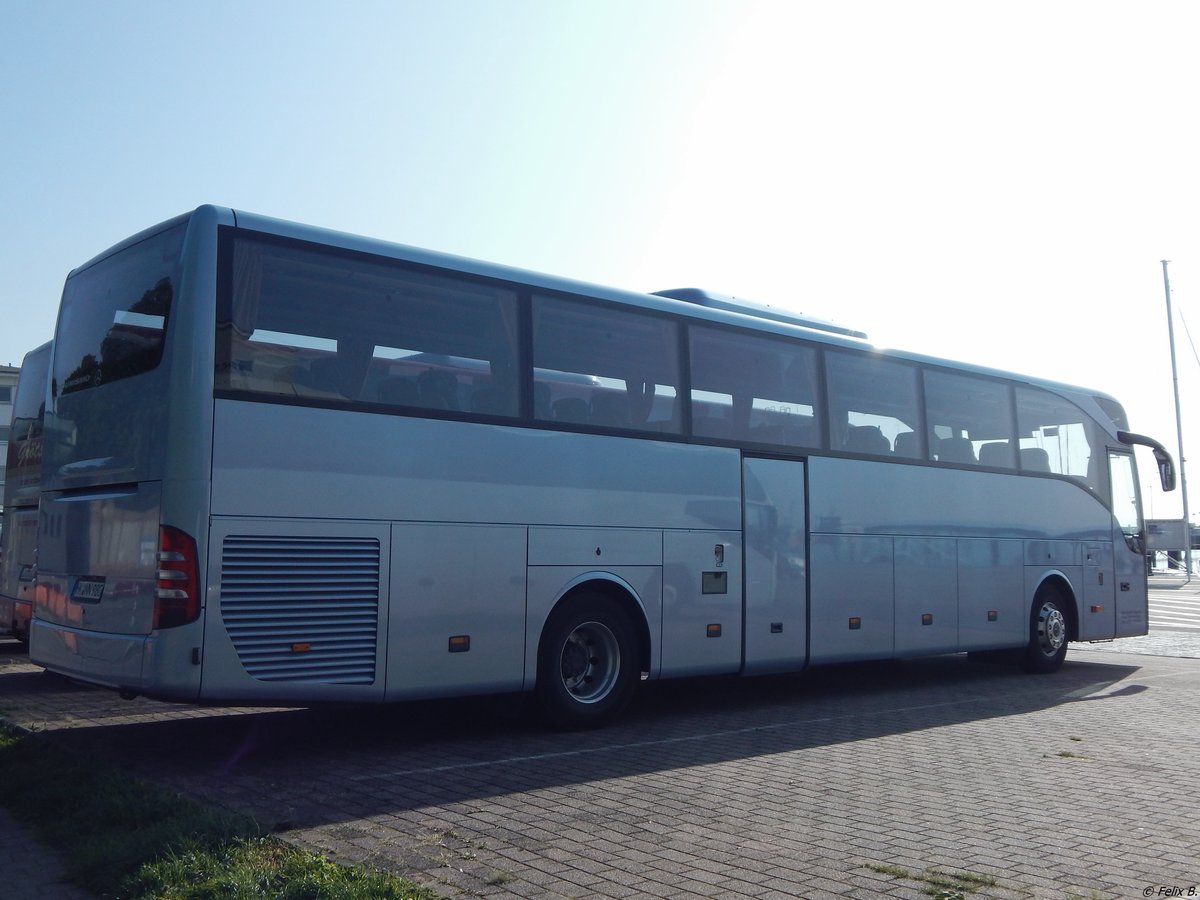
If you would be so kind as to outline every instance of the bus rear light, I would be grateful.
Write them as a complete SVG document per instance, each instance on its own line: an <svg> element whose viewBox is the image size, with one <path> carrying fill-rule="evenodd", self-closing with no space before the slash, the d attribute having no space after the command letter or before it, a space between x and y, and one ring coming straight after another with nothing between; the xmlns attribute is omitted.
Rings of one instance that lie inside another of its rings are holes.
<svg viewBox="0 0 1200 900"><path fill-rule="evenodd" d="M160 530L154 622L154 629L175 627L195 621L199 615L199 583L196 545L193 538L180 530L169 526L161 526Z"/></svg>

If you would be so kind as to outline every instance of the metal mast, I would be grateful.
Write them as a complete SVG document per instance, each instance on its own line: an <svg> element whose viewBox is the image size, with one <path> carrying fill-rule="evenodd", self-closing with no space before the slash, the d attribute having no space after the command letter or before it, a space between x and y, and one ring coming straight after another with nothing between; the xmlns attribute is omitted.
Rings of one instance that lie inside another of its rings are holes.
<svg viewBox="0 0 1200 900"><path fill-rule="evenodd" d="M1170 287L1168 273L1168 260L1161 260L1167 309L1169 339L1179 457L1179 480L1183 510L1182 515L1186 542L1185 553L1185 565L1187 574L1191 575L1191 525L1186 482L1181 409L1174 337Z"/></svg>

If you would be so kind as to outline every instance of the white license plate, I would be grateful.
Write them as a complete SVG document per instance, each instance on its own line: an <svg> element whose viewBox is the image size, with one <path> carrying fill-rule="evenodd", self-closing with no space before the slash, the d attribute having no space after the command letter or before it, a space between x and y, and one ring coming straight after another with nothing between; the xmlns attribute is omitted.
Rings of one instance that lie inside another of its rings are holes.
<svg viewBox="0 0 1200 900"><path fill-rule="evenodd" d="M77 583L71 598L76 601L87 601L94 602L100 600L104 591L105 583L104 579L91 579L85 580L81 579Z"/></svg>

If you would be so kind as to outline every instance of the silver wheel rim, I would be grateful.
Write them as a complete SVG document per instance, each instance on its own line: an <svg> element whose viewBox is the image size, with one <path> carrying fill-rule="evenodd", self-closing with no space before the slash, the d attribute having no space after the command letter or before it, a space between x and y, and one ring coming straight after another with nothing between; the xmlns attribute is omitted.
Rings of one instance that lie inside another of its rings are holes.
<svg viewBox="0 0 1200 900"><path fill-rule="evenodd" d="M608 626L600 622L590 621L579 624L568 636L560 653L560 675L564 687L576 701L587 704L597 703L607 697L616 683L621 664L620 649L616 636Z"/></svg>
<svg viewBox="0 0 1200 900"><path fill-rule="evenodd" d="M1054 603L1044 603L1040 609L1038 619L1038 636L1040 649L1045 656L1054 657L1066 642L1067 630L1065 618L1059 608Z"/></svg>

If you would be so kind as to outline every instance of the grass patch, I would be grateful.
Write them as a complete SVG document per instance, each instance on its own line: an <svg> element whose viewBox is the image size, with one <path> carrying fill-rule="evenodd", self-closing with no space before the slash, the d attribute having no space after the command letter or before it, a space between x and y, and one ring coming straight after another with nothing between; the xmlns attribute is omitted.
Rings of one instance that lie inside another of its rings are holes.
<svg viewBox="0 0 1200 900"><path fill-rule="evenodd" d="M972 893L983 888L998 886L998 881L994 877L966 872L948 872L937 869L929 869L919 873L912 872L899 866L880 864L867 864L866 868L877 873L903 880L911 881L922 885L921 892L938 900L963 900Z"/></svg>
<svg viewBox="0 0 1200 900"><path fill-rule="evenodd" d="M945 872L935 869L923 873L921 880L928 884L923 893L948 900L969 894L984 887L995 887L998 883L994 877L966 872Z"/></svg>
<svg viewBox="0 0 1200 900"><path fill-rule="evenodd" d="M143 866L137 873L126 881L122 897L145 898L167 897L188 900L275 898L282 900L325 900L332 897L341 900L407 900L413 898L435 898L436 894L389 875L344 867L296 849L272 838L238 839L215 848L196 847Z"/></svg>
<svg viewBox="0 0 1200 900"><path fill-rule="evenodd" d="M910 880L914 880L913 874L906 869L898 866L881 864L867 864L867 868L877 873L900 879Z"/></svg>
<svg viewBox="0 0 1200 900"><path fill-rule="evenodd" d="M436 900L438 894L393 876L340 866L269 837L248 817L207 808L172 791L58 749L42 735L23 736L0 727L0 800L16 818L33 827L43 842L61 853L69 880L100 896L118 896L126 900L169 897L178 900L277 898L284 900L361 900L368 898Z"/></svg>

